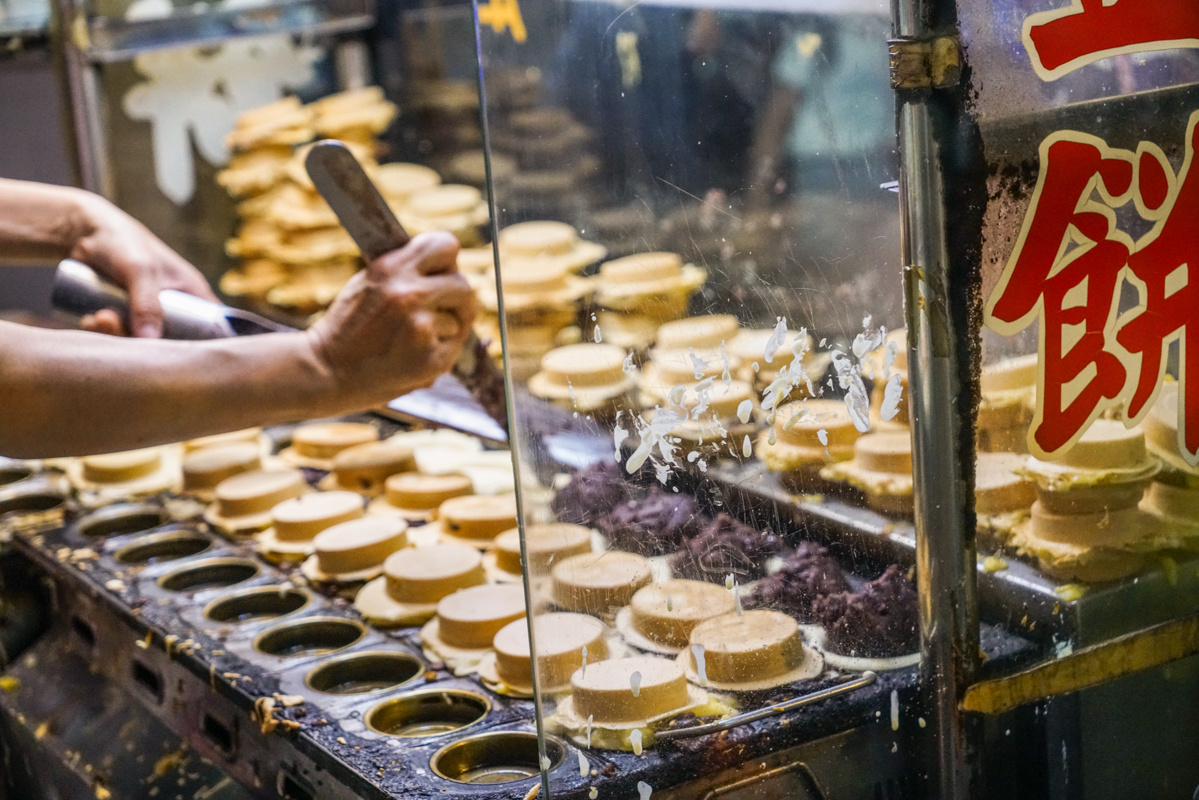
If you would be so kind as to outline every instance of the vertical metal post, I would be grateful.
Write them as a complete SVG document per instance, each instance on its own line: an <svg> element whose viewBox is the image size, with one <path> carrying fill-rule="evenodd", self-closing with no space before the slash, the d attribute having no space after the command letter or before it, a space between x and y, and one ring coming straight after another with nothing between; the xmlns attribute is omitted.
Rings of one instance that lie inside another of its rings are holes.
<svg viewBox="0 0 1199 800"><path fill-rule="evenodd" d="M922 660L921 677L935 735L934 794L942 800L962 800L971 796L974 774L967 730L958 703L975 672L979 652L974 535L966 529L966 465L962 447L963 431L957 403L961 387L958 343L971 334L967 320L953 312L949 296L949 266L943 178L937 133L926 92L901 95L897 109L901 162L900 187L903 259L905 266L905 305L909 353L909 406L911 411ZM894 33L898 39L919 39L929 36L933 0L893 0Z"/></svg>
<svg viewBox="0 0 1199 800"><path fill-rule="evenodd" d="M55 0L53 4L56 34L59 42L63 69L70 102L71 125L74 139L79 184L83 188L113 199L114 189L108 163L96 70L84 51L87 39L86 14L73 0Z"/></svg>

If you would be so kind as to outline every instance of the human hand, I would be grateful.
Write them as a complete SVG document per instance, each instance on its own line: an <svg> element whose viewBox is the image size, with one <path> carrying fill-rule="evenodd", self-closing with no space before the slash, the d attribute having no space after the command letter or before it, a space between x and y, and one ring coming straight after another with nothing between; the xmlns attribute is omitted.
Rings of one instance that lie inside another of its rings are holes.
<svg viewBox="0 0 1199 800"><path fill-rule="evenodd" d="M314 352L334 381L338 394L361 399L365 405L384 401L414 389L426 387L456 363L478 310L474 292L456 267L458 244L453 236L442 231L416 235L408 245L382 256L351 278L324 316L306 332Z"/></svg>
<svg viewBox="0 0 1199 800"><path fill-rule="evenodd" d="M210 300L217 300L204 278L195 268L139 222L104 199L94 195L87 195L80 202L79 232L69 256L84 263L127 290L130 306L130 331L126 331L118 315L111 311L102 311L84 318L82 322L84 329L116 335L132 334L143 338L156 338L162 335L162 310L158 295L164 289L176 289Z"/></svg>

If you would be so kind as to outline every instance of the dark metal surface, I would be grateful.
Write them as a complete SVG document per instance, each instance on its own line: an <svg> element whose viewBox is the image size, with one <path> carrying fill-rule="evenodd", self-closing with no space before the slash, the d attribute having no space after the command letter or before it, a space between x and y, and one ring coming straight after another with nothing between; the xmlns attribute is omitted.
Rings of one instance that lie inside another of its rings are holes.
<svg viewBox="0 0 1199 800"><path fill-rule="evenodd" d="M492 694L472 678L459 678L432 663L408 681L362 694L328 694L315 691L306 680L315 667L342 661L350 655L387 652L418 660L421 654L418 630L373 631L335 655L270 656L253 647L260 634L278 624L321 616L354 617L342 604L313 596L306 605L281 608L282 618L215 621L204 616L215 600L253 590L297 594L289 572L262 563L260 574L225 588L172 592L160 585L160 577L217 558L247 558L250 554L245 545L227 542L193 521L183 520L156 525L157 517L147 517L148 529L84 536L90 528L74 506L66 510L66 520L20 526L13 545L37 565L27 571L46 575L54 586L53 633L97 674L117 684L196 751L243 785L260 785L269 796L280 785L296 786L323 800L340 798L481 796L506 800L521 800L535 783L534 778L477 789L435 776L428 764L448 738L403 739L372 731L366 721L372 709L392 699L430 690L473 692L487 697L492 709L470 732L533 730L533 703ZM594 786L606 797L635 796L639 780L661 790L766 758L776 752L848 731L851 742L868 741L882 753L897 736L886 723L894 695L902 709L905 735L918 737L917 669L912 667L880 673L875 683L826 697L819 703L784 710L725 731L658 743L641 755L605 750L585 751L592 773L579 775L577 750L568 742L565 761L551 773L555 799L582 800ZM187 528L213 541L211 548L149 564L123 564L116 556L138 542L155 543L160 531ZM871 799L875 783L906 780L901 772L918 757L910 751L864 773L851 770L856 790L838 796ZM276 708L276 717L296 727L264 732L254 717L254 704L275 694L303 696L303 705ZM1028 650L1027 642L992 631L983 644L995 664L1015 667ZM812 682L809 688L784 688L745 705L747 709L771 709L796 695L834 687L847 676ZM705 720L679 719L669 728L691 728Z"/></svg>

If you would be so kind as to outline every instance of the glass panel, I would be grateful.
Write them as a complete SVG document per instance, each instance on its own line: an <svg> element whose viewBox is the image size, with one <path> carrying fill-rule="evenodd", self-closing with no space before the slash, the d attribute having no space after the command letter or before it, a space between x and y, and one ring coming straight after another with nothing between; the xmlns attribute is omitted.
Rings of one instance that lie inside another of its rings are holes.
<svg viewBox="0 0 1199 800"><path fill-rule="evenodd" d="M549 772L549 789L602 796L665 789L837 730L853 729L883 712L914 717L918 654L911 469L902 306L894 116L886 46L890 25L879 3L826 3L784 12L782 4L493 2L478 9L502 299L488 271L480 276L481 336L506 338L531 600L534 659L524 621L499 632L484 680L515 696L531 696L536 666L544 728L580 751ZM854 776L822 768L817 785L852 784L858 793L899 780L918 758L878 728L853 730L853 741L880 750ZM774 714L781 702L859 677L869 667L887 680L852 692L844 703ZM515 538L497 540L496 563L514 574L521 554ZM722 721L735 727L726 735L671 741L682 730ZM1020 647L989 628L987 653L998 660ZM763 710L773 717L738 726L737 714ZM793 781L781 794L808 791Z"/></svg>
<svg viewBox="0 0 1199 800"><path fill-rule="evenodd" d="M1166 2L1073 4L1052 0L1024 3L959 2L986 163L985 196L980 190L982 298L985 305L976 497L979 527L979 587L984 619L1004 616L1050 660L1193 611L1198 567L1192 543L1199 520L1194 467L1180 453L1188 313L1181 306L1188 285L1177 231L1188 217L1193 111L1199 107L1199 42L1177 32L1193 27L1194 5ZM1195 785L1196 774L1189 755L1199 743L1199 726L1177 698L1194 694L1199 665L1189 659L1049 703L1047 721L1050 782L1086 786L1088 797L1124 797L1150 786ZM1050 22L1057 30L1033 53L1021 43L1021 32ZM1170 735L1161 737L1161 723L1169 718ZM1045 68L1070 57L1051 75Z"/></svg>

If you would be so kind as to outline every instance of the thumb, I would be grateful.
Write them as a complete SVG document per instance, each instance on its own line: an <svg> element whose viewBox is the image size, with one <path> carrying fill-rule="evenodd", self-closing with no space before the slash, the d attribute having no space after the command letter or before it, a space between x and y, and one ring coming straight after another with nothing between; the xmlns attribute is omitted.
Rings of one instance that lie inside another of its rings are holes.
<svg viewBox="0 0 1199 800"><path fill-rule="evenodd" d="M140 338L160 338L163 330L162 309L158 296L158 285L156 281L141 278L132 283L129 288L131 334Z"/></svg>

